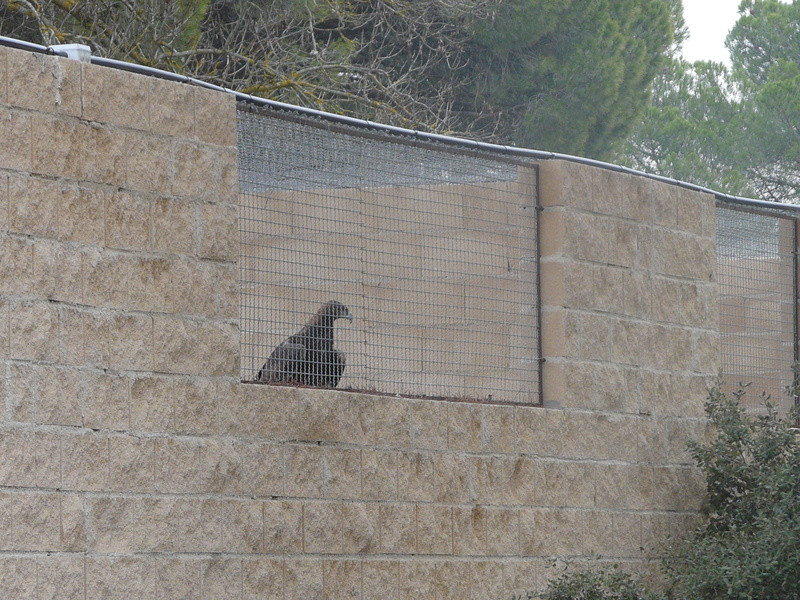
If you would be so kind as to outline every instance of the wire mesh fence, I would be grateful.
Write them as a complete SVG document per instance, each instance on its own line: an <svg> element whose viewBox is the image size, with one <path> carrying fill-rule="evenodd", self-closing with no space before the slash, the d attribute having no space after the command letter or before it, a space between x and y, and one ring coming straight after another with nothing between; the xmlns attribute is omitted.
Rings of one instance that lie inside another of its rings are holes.
<svg viewBox="0 0 800 600"><path fill-rule="evenodd" d="M501 157L446 147L242 105L237 112L240 179L241 313L242 380L351 389L412 396L441 397L533 404L540 402L536 181L535 167Z"/></svg>
<svg viewBox="0 0 800 600"><path fill-rule="evenodd" d="M734 391L742 384L749 384L742 401L749 412L758 412L764 409L763 393L769 394L771 402L786 412L796 402L785 394L785 388L793 381L793 365L797 359L797 244L796 219L793 215L775 210L739 206L721 202L717 205L717 243L721 347L721 362L723 385L729 391Z"/></svg>

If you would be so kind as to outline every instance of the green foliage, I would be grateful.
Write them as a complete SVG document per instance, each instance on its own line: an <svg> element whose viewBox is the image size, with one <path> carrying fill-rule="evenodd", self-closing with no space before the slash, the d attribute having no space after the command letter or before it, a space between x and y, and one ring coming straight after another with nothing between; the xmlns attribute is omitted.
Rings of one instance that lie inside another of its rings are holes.
<svg viewBox="0 0 800 600"><path fill-rule="evenodd" d="M508 143L601 158L607 156L616 143L625 137L647 104L650 85L671 43L674 28L669 5L662 0L558 0L511 0L498 4L490 19L473 23L474 37L469 48L473 84L468 94L458 99L456 109L481 120L502 114L498 136Z"/></svg>
<svg viewBox="0 0 800 600"><path fill-rule="evenodd" d="M647 595L642 587L636 579L628 573L615 569L588 569L568 572L549 582L548 587L538 596L543 600L642 600L655 597Z"/></svg>
<svg viewBox="0 0 800 600"><path fill-rule="evenodd" d="M621 160L637 168L696 183L724 192L786 202L800 202L800 44L800 2L783 3L776 0L744 0L740 6L740 18L727 39L733 67L730 71L720 64L699 62L691 65L676 59L655 78L652 106L630 136Z"/></svg>
<svg viewBox="0 0 800 600"><path fill-rule="evenodd" d="M704 520L689 539L677 545L665 564L676 598L691 600L749 600L764 599L787 600L800 598L800 444L795 431L790 428L795 418L781 419L771 407L763 417L746 417L736 394L731 399L719 391L713 391L707 403L706 412L716 434L711 442L690 444L690 452L707 479L707 497Z"/></svg>

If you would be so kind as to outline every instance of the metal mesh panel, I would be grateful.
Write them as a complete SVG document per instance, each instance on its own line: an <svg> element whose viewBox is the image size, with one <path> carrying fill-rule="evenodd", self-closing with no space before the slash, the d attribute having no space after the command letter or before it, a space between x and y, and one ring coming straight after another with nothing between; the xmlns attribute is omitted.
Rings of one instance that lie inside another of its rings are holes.
<svg viewBox="0 0 800 600"><path fill-rule="evenodd" d="M539 403L538 308L536 242L536 173L534 167L474 152L414 144L411 140L240 107L238 118L240 192L242 380L253 380L272 354L261 380L329 386L336 378L310 380L304 373L314 367L294 368L312 334L275 348L300 330L327 301L335 300L347 306L354 320L333 320L334 346L347 358L339 388L405 395L491 400L519 403ZM339 353L327 351L313 354L323 370L337 368Z"/></svg>
<svg viewBox="0 0 800 600"><path fill-rule="evenodd" d="M717 209L717 241L722 373L724 386L731 392L742 384L751 384L742 399L748 411L757 412L763 409L762 393L770 394L771 402L787 411L794 403L793 399L787 398L783 389L792 382L796 335L795 230L794 218L778 213L752 210L719 205Z"/></svg>

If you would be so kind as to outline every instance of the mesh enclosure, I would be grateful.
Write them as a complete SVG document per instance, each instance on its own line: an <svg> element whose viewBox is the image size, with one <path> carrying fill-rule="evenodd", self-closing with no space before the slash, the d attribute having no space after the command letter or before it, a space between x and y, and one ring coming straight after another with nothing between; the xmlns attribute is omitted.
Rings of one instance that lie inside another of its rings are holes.
<svg viewBox="0 0 800 600"><path fill-rule="evenodd" d="M531 404L539 403L539 320L538 316L536 174L535 167L476 152L417 143L408 139L240 105L237 115L240 183L240 232L242 380L260 379L271 383L296 383L411 396L457 398ZM329 301L344 304L354 319L341 318L343 309ZM338 382L343 357L346 364Z"/></svg>
<svg viewBox="0 0 800 600"><path fill-rule="evenodd" d="M742 400L749 412L760 412L764 406L763 392L768 394L772 403L787 411L794 403L794 399L786 397L785 389L793 380L793 364L796 359L796 245L795 220L792 216L775 211L758 210L719 203L717 209L717 243L720 320L722 382L727 391L735 391L742 384L750 384Z"/></svg>

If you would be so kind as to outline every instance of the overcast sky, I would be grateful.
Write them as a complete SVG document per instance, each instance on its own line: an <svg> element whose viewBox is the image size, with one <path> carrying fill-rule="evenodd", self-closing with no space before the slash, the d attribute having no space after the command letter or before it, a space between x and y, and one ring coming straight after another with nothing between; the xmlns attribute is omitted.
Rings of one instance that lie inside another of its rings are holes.
<svg viewBox="0 0 800 600"><path fill-rule="evenodd" d="M729 64L728 52L724 45L725 38L737 20L739 0L683 0L685 21L689 29L689 38L684 42L683 55L685 59L691 62L699 60L712 60Z"/></svg>

